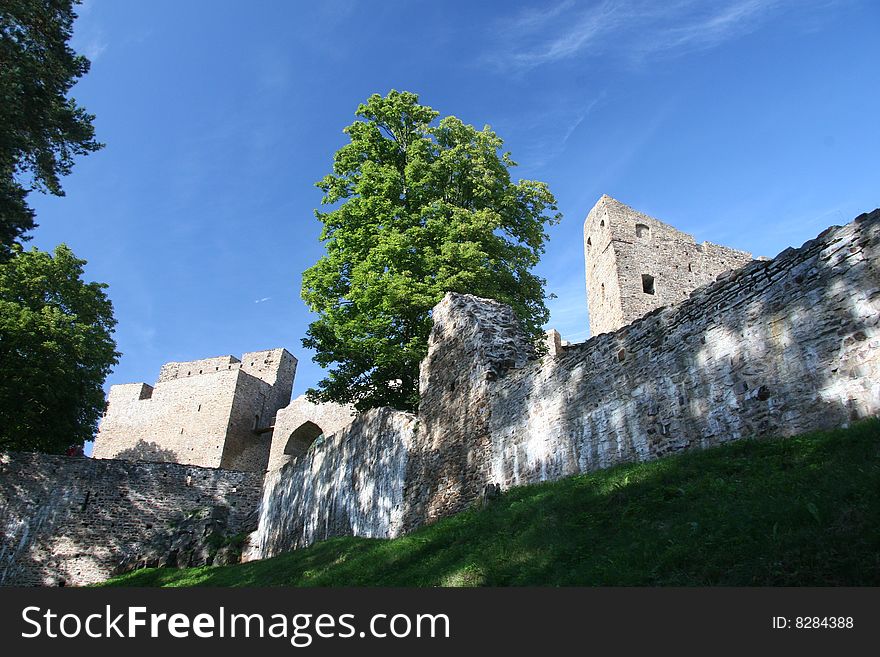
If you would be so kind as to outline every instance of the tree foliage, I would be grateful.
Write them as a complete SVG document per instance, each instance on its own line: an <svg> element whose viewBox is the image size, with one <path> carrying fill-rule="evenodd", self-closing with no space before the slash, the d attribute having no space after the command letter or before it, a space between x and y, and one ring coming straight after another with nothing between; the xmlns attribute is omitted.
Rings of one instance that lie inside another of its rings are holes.
<svg viewBox="0 0 880 657"><path fill-rule="evenodd" d="M481 131L451 115L437 122L438 112L419 103L417 94L391 91L386 97L375 94L357 109L358 120L343 130L351 140L336 152L332 172L316 184L325 193L322 202L333 209L315 214L322 222L326 255L303 274L302 295L311 310L320 316L310 326L303 345L316 351L315 361L331 371L309 394L313 399L353 403L360 409L385 405L412 410L418 403L418 363L426 355L431 309L447 291L466 292L511 304L529 332L537 335L549 316L544 301L544 280L532 273L547 240L546 226L559 220L555 199L545 183L527 180L512 182L509 171L515 164L502 147L504 142L487 125Z"/></svg>
<svg viewBox="0 0 880 657"><path fill-rule="evenodd" d="M80 0L3 0L0 10L0 258L9 255L12 244L35 226L33 211L25 199L30 191L36 190L60 196L64 194L59 179L71 171L74 157L98 150L103 146L94 139L93 117L68 96L70 89L90 68L88 59L75 53L68 45L75 16L73 6Z"/></svg>
<svg viewBox="0 0 880 657"><path fill-rule="evenodd" d="M0 419L0 449L62 453L91 439L104 406L103 382L118 358L112 334L115 323L112 306L104 291L106 284L84 282L82 278L84 261L76 258L67 246L59 245L52 254L36 250L22 251L20 246L13 247L13 256L0 265Z"/></svg>

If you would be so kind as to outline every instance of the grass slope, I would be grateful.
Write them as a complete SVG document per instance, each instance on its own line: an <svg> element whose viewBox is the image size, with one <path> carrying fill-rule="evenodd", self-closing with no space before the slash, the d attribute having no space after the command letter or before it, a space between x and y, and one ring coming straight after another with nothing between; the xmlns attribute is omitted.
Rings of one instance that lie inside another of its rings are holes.
<svg viewBox="0 0 880 657"><path fill-rule="evenodd" d="M470 510L394 540L336 538L271 559L232 566L185 569L145 569L108 581L107 585L138 586L308 586L643 585L880 585L880 421L871 420L846 429L772 441L743 441L708 450L677 455L649 463L628 465L554 482L511 489L486 508Z"/></svg>

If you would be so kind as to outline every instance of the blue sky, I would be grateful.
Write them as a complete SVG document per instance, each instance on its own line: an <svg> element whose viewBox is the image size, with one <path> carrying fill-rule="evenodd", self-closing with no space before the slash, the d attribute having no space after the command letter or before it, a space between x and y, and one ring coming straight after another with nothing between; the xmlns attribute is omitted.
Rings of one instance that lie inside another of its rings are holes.
<svg viewBox="0 0 880 657"><path fill-rule="evenodd" d="M603 192L703 239L769 256L880 205L878 108L880 104L880 57L875 40L880 26L880 3L875 1L777 0L546 2L361 1L276 2L92 0L80 7L73 45L93 60L92 70L74 89L75 98L97 116L95 126L107 149L79 160L65 184L66 198L31 196L40 224L31 243L46 250L64 241L86 260L89 279L107 282L118 320L116 338L123 357L106 384L155 380L162 363L283 346L299 357L295 396L322 377L299 342L311 318L299 296L300 274L320 257L319 224L312 214L322 196L312 184L326 174L358 105L372 93L396 89L417 92L425 104L479 126L491 124L519 163L513 177L547 181L565 217L554 229L539 272L547 278L553 326L573 342L588 336L583 268L582 221Z"/></svg>

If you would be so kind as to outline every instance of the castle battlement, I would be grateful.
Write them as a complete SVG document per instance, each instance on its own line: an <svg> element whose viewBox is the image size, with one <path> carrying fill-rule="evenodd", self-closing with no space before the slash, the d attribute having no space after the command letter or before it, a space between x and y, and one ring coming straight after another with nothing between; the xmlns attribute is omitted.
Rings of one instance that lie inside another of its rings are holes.
<svg viewBox="0 0 880 657"><path fill-rule="evenodd" d="M290 402L297 361L286 349L275 349L244 353L240 359L229 355L185 362L172 362L164 364L154 387L142 382L111 386L106 412L95 440L93 457L168 462L242 470L261 471L267 468L271 443L271 427L278 411Z"/></svg>
<svg viewBox="0 0 880 657"><path fill-rule="evenodd" d="M161 367L158 382L163 382L193 376L197 376L222 371L227 371L241 368L241 361L232 355L223 356L184 362L168 362Z"/></svg>

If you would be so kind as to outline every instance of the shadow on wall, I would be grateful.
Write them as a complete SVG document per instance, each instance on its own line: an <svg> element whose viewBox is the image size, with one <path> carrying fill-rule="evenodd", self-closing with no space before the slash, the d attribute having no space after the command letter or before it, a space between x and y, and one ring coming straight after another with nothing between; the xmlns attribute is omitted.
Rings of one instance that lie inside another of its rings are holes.
<svg viewBox="0 0 880 657"><path fill-rule="evenodd" d="M121 451L113 458L134 461L157 462L178 462L179 458L177 453L172 450L164 448L155 442L149 442L141 439L132 447Z"/></svg>
<svg viewBox="0 0 880 657"><path fill-rule="evenodd" d="M78 464L68 460L54 464L48 460L37 461L38 455L18 455L13 465L21 466L19 459L33 459L33 463L17 472L4 472L6 481L16 481L19 497L17 512L19 519L17 535L10 535L8 517L4 552L12 548L12 555L4 555L0 584L60 586L100 581L126 553L132 552L139 541L149 534L158 520L156 510L159 501L145 496L132 494L128 484L139 487L129 471L111 483L106 466L115 462L98 459L81 459ZM139 520L129 529L124 528L133 517ZM11 508L6 508L4 515L12 515Z"/></svg>
<svg viewBox="0 0 880 657"><path fill-rule="evenodd" d="M772 261L752 263L699 290L681 304L657 310L612 334L605 334L566 349L558 360L540 362L515 371L491 386L492 465L486 479L506 487L557 478L630 461L643 461L691 448L709 446L752 436L791 435L815 429L836 427L880 411L880 213L876 211L843 228L833 228L798 249L788 249Z"/></svg>
<svg viewBox="0 0 880 657"><path fill-rule="evenodd" d="M231 526L256 508L261 478L259 473L232 472L168 463L138 463L118 460L73 458L40 454L17 453L6 456L0 464L0 526L3 532L0 548L0 585L33 585L50 586L81 585L104 580L125 557L141 554L144 546L158 534L162 534L183 515L217 506L229 506L232 515Z"/></svg>
<svg viewBox="0 0 880 657"><path fill-rule="evenodd" d="M352 424L328 436L324 442L280 468L266 474L253 558L264 558L334 536L353 535L376 537L394 536L400 533L406 463L415 426L415 416L387 408L365 410Z"/></svg>

